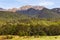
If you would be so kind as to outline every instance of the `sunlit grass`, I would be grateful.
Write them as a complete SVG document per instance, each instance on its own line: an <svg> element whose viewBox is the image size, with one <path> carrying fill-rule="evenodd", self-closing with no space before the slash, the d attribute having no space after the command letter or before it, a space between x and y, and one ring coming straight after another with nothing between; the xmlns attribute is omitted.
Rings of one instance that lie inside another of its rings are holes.
<svg viewBox="0 0 60 40"><path fill-rule="evenodd" d="M36 37L32 36L21 36L23 37L19 36L0 36L0 40L60 40L60 36L34 36Z"/></svg>
<svg viewBox="0 0 60 40"><path fill-rule="evenodd" d="M41 36L37 37L31 36L33 37L16 37L11 40L60 40L60 36Z"/></svg>

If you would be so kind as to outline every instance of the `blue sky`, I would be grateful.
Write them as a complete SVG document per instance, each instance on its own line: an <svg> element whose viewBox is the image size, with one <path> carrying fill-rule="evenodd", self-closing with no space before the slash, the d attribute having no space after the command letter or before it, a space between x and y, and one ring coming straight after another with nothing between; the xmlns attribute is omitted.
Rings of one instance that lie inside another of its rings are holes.
<svg viewBox="0 0 60 40"><path fill-rule="evenodd" d="M16 8L26 5L34 5L43 6L48 8L52 8L59 7L60 9L60 0L0 0L0 8L15 8L16 6Z"/></svg>

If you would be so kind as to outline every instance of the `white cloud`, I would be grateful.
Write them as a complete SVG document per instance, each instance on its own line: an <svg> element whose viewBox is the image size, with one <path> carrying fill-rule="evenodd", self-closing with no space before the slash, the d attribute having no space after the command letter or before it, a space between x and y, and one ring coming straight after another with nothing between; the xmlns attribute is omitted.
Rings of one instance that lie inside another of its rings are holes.
<svg viewBox="0 0 60 40"><path fill-rule="evenodd" d="M40 2L39 5L44 6L52 6L56 3L48 1L42 1L44 2Z"/></svg>
<svg viewBox="0 0 60 40"><path fill-rule="evenodd" d="M22 2L29 5L35 5L46 6L44 7L50 6L48 7L55 5L55 3L48 0L15 0L18 2Z"/></svg>

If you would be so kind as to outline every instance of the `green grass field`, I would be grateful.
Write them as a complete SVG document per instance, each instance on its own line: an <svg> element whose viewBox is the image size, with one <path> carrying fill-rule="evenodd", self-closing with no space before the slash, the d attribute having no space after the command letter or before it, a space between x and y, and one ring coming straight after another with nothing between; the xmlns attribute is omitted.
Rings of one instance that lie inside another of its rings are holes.
<svg viewBox="0 0 60 40"><path fill-rule="evenodd" d="M60 36L38 36L40 37L36 36L38 37L30 36L32 37L23 36L25 37L15 36L0 36L0 40L60 40Z"/></svg>

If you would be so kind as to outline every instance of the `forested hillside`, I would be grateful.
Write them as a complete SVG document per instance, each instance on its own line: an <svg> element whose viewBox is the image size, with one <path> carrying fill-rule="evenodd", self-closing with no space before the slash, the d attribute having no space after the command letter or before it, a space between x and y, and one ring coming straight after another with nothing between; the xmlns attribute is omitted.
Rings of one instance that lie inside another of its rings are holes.
<svg viewBox="0 0 60 40"><path fill-rule="evenodd" d="M60 35L60 19L56 20L51 20L46 18L42 19L44 18L39 18L31 17L27 15L19 13L12 12L4 11L0 11L0 35L14 35L27 36L31 36L35 35L33 36L40 35Z"/></svg>

